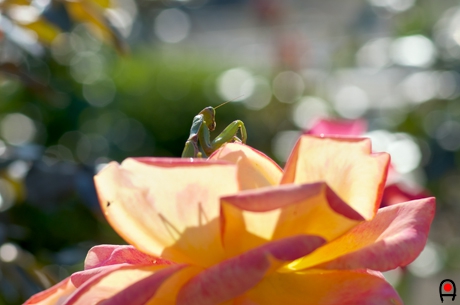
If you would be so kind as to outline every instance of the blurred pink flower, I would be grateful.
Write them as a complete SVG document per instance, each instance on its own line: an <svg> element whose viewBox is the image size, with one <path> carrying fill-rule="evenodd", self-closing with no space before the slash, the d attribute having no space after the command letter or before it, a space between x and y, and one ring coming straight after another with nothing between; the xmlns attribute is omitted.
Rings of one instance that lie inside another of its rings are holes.
<svg viewBox="0 0 460 305"><path fill-rule="evenodd" d="M25 304L140 305L149 304L211 305L216 304L260 305L299 304L402 304L402 300L380 272L411 263L423 249L435 210L435 199L431 198L397 204L379 209L389 161L387 153L372 154L369 139L337 138L323 138L304 135L299 139L283 171L269 157L246 145L234 143L224 145L207 160L159 158L130 158L119 164L113 162L96 176L95 180L102 209L110 224L131 246L100 245L90 250L85 262L85 270L77 273L51 288L30 298Z"/></svg>
<svg viewBox="0 0 460 305"><path fill-rule="evenodd" d="M352 137L360 136L364 134L367 130L367 123L364 119L350 120L328 119L317 119L314 123L310 130L307 131L306 134L317 135L326 135L324 136L336 135Z"/></svg>

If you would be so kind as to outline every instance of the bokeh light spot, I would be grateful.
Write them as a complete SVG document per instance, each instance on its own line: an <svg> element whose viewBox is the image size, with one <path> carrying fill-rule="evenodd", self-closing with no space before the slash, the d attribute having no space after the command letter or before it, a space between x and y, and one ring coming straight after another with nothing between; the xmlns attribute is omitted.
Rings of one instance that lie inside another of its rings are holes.
<svg viewBox="0 0 460 305"><path fill-rule="evenodd" d="M5 143L3 142L5 141L0 140L0 157L4 155L7 151L7 147Z"/></svg>
<svg viewBox="0 0 460 305"><path fill-rule="evenodd" d="M307 96L308 97L303 97L300 101L293 105L292 118L296 126L301 129L309 129L316 118L327 118L329 115L328 107L325 101L317 97Z"/></svg>
<svg viewBox="0 0 460 305"><path fill-rule="evenodd" d="M247 98L252 95L255 85L255 81L251 73L247 69L241 68L234 68L224 72L218 77L217 82L217 92L222 99L226 101L230 100L237 101L241 101Z"/></svg>
<svg viewBox="0 0 460 305"><path fill-rule="evenodd" d="M6 263L9 263L14 261L18 258L19 254L19 251L17 246L11 243L4 243L0 248L0 260L1 260Z"/></svg>
<svg viewBox="0 0 460 305"><path fill-rule="evenodd" d="M356 86L343 86L337 93L334 100L334 104L335 108L340 115L346 118L351 119L355 119L361 116L366 112L369 107L369 102L368 97L365 91L360 88Z"/></svg>
<svg viewBox="0 0 460 305"><path fill-rule="evenodd" d="M403 81L401 85L402 87L402 92L405 98L412 102L417 103L421 103L430 100L436 96L436 75L432 72L424 71L411 74L405 79Z"/></svg>
<svg viewBox="0 0 460 305"><path fill-rule="evenodd" d="M20 180L24 178L29 170L30 166L26 161L20 160L16 160L9 165L7 169L8 176L15 180Z"/></svg>
<svg viewBox="0 0 460 305"><path fill-rule="evenodd" d="M406 66L423 67L428 67L433 64L437 54L436 49L432 41L426 37L421 35L414 35L412 36L400 37L393 42L391 46L391 56L394 62L398 64Z"/></svg>
<svg viewBox="0 0 460 305"><path fill-rule="evenodd" d="M437 93L437 97L445 99L451 99L457 97L459 92L458 88L458 84L460 80L460 77L458 73L454 71L443 71L438 73L437 81L436 85Z"/></svg>
<svg viewBox="0 0 460 305"><path fill-rule="evenodd" d="M378 38L372 40L368 42L357 52L356 57L357 64L362 67L368 68L381 69L390 64L389 51L391 42L391 38Z"/></svg>
<svg viewBox="0 0 460 305"><path fill-rule="evenodd" d="M443 265L443 261L442 256L438 247L432 243L428 242L423 250L415 261L408 265L408 270L416 276L424 278L431 276L437 273L442 269Z"/></svg>
<svg viewBox="0 0 460 305"><path fill-rule="evenodd" d="M32 141L36 133L36 128L33 121L25 115L18 113L12 113L4 117L0 124L1 131L0 132L3 138L10 143L14 145L21 145Z"/></svg>
<svg viewBox="0 0 460 305"><path fill-rule="evenodd" d="M389 132L385 130L375 130L373 131L368 132L363 136L370 138L372 142L372 150L375 152L385 152L387 151L390 144L390 143L394 141L394 135Z"/></svg>
<svg viewBox="0 0 460 305"><path fill-rule="evenodd" d="M460 149L460 123L456 121L452 120L448 120L441 123L439 127L437 128L435 133L435 137L439 145L444 149L450 151L455 151Z"/></svg>
<svg viewBox="0 0 460 305"><path fill-rule="evenodd" d="M9 16L13 19L19 23L24 24L29 24L38 20L40 13L40 12L36 7L27 5L16 5L14 4L9 7L8 12Z"/></svg>
<svg viewBox="0 0 460 305"><path fill-rule="evenodd" d="M116 93L116 89L115 85L111 79L105 78L92 83L83 85L83 95L90 105L97 107L104 107L111 103L114 98Z"/></svg>
<svg viewBox="0 0 460 305"><path fill-rule="evenodd" d="M0 212L9 209L14 203L16 198L16 194L14 189L11 183L4 179L0 178Z"/></svg>
<svg viewBox="0 0 460 305"><path fill-rule="evenodd" d="M417 168L421 162L422 156L419 146L408 136L407 136L393 142L389 144L387 151L391 156L392 164L398 172L403 174L408 173Z"/></svg>
<svg viewBox="0 0 460 305"><path fill-rule="evenodd" d="M103 57L94 52L80 52L74 57L72 59L70 63L71 73L75 80L81 83L90 84L104 78L105 62Z"/></svg>
<svg viewBox="0 0 460 305"><path fill-rule="evenodd" d="M173 8L164 10L156 17L154 24L154 30L157 37L164 42L171 43L176 43L181 41L187 37L189 33L191 25L189 16L184 12L178 9Z"/></svg>
<svg viewBox="0 0 460 305"><path fill-rule="evenodd" d="M272 150L276 158L281 161L284 162L287 160L290 154L301 133L302 132L290 130L292 131L281 131L276 134L272 141Z"/></svg>
<svg viewBox="0 0 460 305"><path fill-rule="evenodd" d="M242 92L248 92L252 90L252 94L244 100L244 104L248 109L257 110L263 109L265 107L270 103L272 96L272 92L268 80L262 77L256 77L253 79L249 79L243 83L242 88Z"/></svg>
<svg viewBox="0 0 460 305"><path fill-rule="evenodd" d="M394 287L398 286L398 285L401 281L403 277L404 273L401 268L397 268L389 271L383 272L382 272L387 282L388 282Z"/></svg>
<svg viewBox="0 0 460 305"><path fill-rule="evenodd" d="M290 71L285 71L280 73L274 78L273 83L273 92L276 97L280 102L287 103L292 103L298 100L303 94L305 87L304 81L300 75L294 72Z"/></svg>
<svg viewBox="0 0 460 305"><path fill-rule="evenodd" d="M385 8L390 11L396 13L405 11L413 7L416 1L414 0L369 0L369 2L373 5L377 7L381 7Z"/></svg>

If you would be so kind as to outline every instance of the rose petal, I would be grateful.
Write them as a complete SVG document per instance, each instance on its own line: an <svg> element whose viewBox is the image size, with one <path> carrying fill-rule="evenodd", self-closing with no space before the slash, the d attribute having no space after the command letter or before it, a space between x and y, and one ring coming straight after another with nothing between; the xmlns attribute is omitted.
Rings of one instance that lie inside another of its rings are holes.
<svg viewBox="0 0 460 305"><path fill-rule="evenodd" d="M211 267L202 272L192 279L180 290L176 304L181 305L209 305L218 304L232 299L245 292L255 285L270 273L277 269L284 262L289 261L307 255L322 245L325 241L321 238L316 236L299 235L270 243L255 249Z"/></svg>
<svg viewBox="0 0 460 305"><path fill-rule="evenodd" d="M120 264L116 265L112 265L93 268L73 273L70 277L72 282L74 286L78 288L93 277L96 277L109 272L115 270L119 269L121 267L125 268L125 266L130 266L127 264Z"/></svg>
<svg viewBox="0 0 460 305"><path fill-rule="evenodd" d="M106 272L102 272L92 277L76 290L66 301L63 305L77 305L98 304L102 301L113 297L133 284L148 278L151 283L164 280L172 274L186 265L167 265L145 266L121 265L104 267ZM148 289L146 292L152 298L155 292L151 293ZM170 270L166 271L160 272L163 270ZM137 293L141 293L139 290Z"/></svg>
<svg viewBox="0 0 460 305"><path fill-rule="evenodd" d="M317 183L301 185L285 185L241 192L236 195L221 198L221 223L224 247L229 256L234 256L259 246L267 242L301 234L322 236L325 240L332 240L344 233L364 219L349 206L338 198L325 183Z"/></svg>
<svg viewBox="0 0 460 305"><path fill-rule="evenodd" d="M249 146L238 143L227 143L209 157L209 160L214 161L226 161L237 165L238 171L238 180L240 184L240 189L243 190L259 188L274 185L278 185L281 179L283 172L281 168L271 159L261 152Z"/></svg>
<svg viewBox="0 0 460 305"><path fill-rule="evenodd" d="M119 292L110 298L98 304L101 305L124 305L128 304L133 305L145 305L153 297L164 282L168 280L171 276L179 271L185 267L184 265L180 266L174 266L169 268L163 269L135 283Z"/></svg>
<svg viewBox="0 0 460 305"><path fill-rule="evenodd" d="M412 262L424 248L431 223L434 217L435 209L435 198L430 198L413 201L394 205L380 209L374 220L367 222L363 222L339 238L329 243L308 256L290 264L289 268L296 270L308 268L335 269L357 269L364 268L382 271L390 270L400 266L404 266Z"/></svg>
<svg viewBox="0 0 460 305"><path fill-rule="evenodd" d="M178 294L184 285L192 278L198 274L203 271L203 269L195 266L188 266L178 271L169 278L165 282L157 291L155 295L146 305L155 305L172 304L176 304Z"/></svg>
<svg viewBox="0 0 460 305"><path fill-rule="evenodd" d="M76 290L76 287L72 283L69 277L62 281L46 290L34 295L26 301L23 305L29 305L33 304L38 305L61 304L62 301Z"/></svg>
<svg viewBox="0 0 460 305"><path fill-rule="evenodd" d="M140 251L172 261L193 263L202 266L210 266L223 259L218 219L219 213L219 197L237 193L236 166L219 162L200 161L191 159L145 159L127 159L120 165L113 162L98 174L95 179L101 206L108 220L117 232Z"/></svg>
<svg viewBox="0 0 460 305"><path fill-rule="evenodd" d="M255 287L249 291L239 304L252 304L275 305L283 304L296 305L329 305L333 304L350 305L402 305L403 303L397 293L390 284L380 277L365 272L347 271L338 271L310 270L309 271L292 273L274 273L262 281Z"/></svg>
<svg viewBox="0 0 460 305"><path fill-rule="evenodd" d="M85 270L105 266L117 264L147 265L166 264L171 264L171 262L157 257L148 255L138 251L135 247L128 245L98 245L89 250L85 260Z"/></svg>
<svg viewBox="0 0 460 305"><path fill-rule="evenodd" d="M371 143L369 139L336 138L321 138L304 135L300 138L287 162L281 184L287 184L294 183L299 184L312 183L324 181L339 197L368 220L373 218L379 206L383 192L389 160L389 155L385 153L377 154L371 154Z"/></svg>
<svg viewBox="0 0 460 305"><path fill-rule="evenodd" d="M381 207L393 205L399 203L405 202L410 200L414 200L429 197L428 192L420 188L408 188L410 187L405 188L403 183L395 183L386 186L383 194Z"/></svg>
<svg viewBox="0 0 460 305"><path fill-rule="evenodd" d="M313 123L312 128L306 133L313 135L331 135L354 136L359 136L366 132L367 128L367 121L359 119L357 120L350 120L328 119L320 119Z"/></svg>

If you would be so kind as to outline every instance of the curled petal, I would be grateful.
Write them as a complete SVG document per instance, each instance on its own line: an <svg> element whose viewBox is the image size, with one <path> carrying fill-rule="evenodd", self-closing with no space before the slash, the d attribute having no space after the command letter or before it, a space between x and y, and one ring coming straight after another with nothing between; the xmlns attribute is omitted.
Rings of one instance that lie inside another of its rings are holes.
<svg viewBox="0 0 460 305"><path fill-rule="evenodd" d="M179 270L164 282L160 288L157 291L155 295L146 305L157 305L172 304L176 304L178 295L183 286L192 278L198 274L203 271L203 269L195 266L188 266L180 270Z"/></svg>
<svg viewBox="0 0 460 305"><path fill-rule="evenodd" d="M244 144L236 143L227 143L209 157L209 160L214 161L226 161L237 165L238 171L238 179L241 190L254 189L274 185L278 185L281 179L283 172L281 168L271 159L261 152Z"/></svg>
<svg viewBox="0 0 460 305"><path fill-rule="evenodd" d="M314 123L312 127L307 133L313 135L330 135L353 136L359 136L366 132L367 128L367 121L359 119L357 120L349 120L327 119L319 119Z"/></svg>
<svg viewBox="0 0 460 305"><path fill-rule="evenodd" d="M157 256L173 261L191 263L201 266L209 266L223 259L218 219L219 213L219 198L237 192L238 188L235 166L230 163L202 161L190 159L168 159L143 158L139 159L127 159L120 165L113 162L98 174L95 178L100 203L106 217L114 229L131 244L141 251L150 255Z"/></svg>
<svg viewBox="0 0 460 305"><path fill-rule="evenodd" d="M403 303L395 290L381 277L366 272L348 271L328 271L315 269L303 272L289 273L274 273L262 281L242 298L239 304L252 304L275 305L283 304L296 305L328 305L332 304L351 305L402 305Z"/></svg>
<svg viewBox="0 0 460 305"><path fill-rule="evenodd" d="M111 272L111 271L120 269L120 267L123 268L129 264L119 264L117 265L112 265L93 268L73 273L70 277L72 282L74 286L78 288L84 284L84 283L93 278L102 275L100 274L105 274Z"/></svg>
<svg viewBox="0 0 460 305"><path fill-rule="evenodd" d="M72 283L69 277L48 289L36 294L27 300L23 305L41 305L58 304L62 304L63 301L77 289Z"/></svg>
<svg viewBox="0 0 460 305"><path fill-rule="evenodd" d="M257 247L267 242L300 234L320 236L327 240L332 240L344 233L364 219L355 211L334 194L332 190L324 183L316 183L300 185L285 185L241 192L236 195L221 198L221 224L225 251L230 257Z"/></svg>
<svg viewBox="0 0 460 305"><path fill-rule="evenodd" d="M133 305L144 305L155 296L156 293L164 282L168 280L171 276L179 271L185 267L184 265L180 266L174 266L169 268L163 269L131 285L109 298L98 304L103 305L124 305L128 304Z"/></svg>
<svg viewBox="0 0 460 305"><path fill-rule="evenodd" d="M380 204L386 177L389 161L389 155L385 153L371 154L371 143L369 139L338 138L323 138L303 135L299 140L287 162L281 184L288 184L292 183L299 184L312 183L324 181L339 197L368 220L373 218Z"/></svg>
<svg viewBox="0 0 460 305"><path fill-rule="evenodd" d="M128 293L132 293L133 288L128 288L140 282L137 287L142 287L147 282L151 284L159 285L173 273L185 267L185 265L171 265L144 266L122 265L105 267L105 270L85 281L66 301L63 305L77 305L98 304L100 302L111 298L117 296L115 300L122 298L118 295L124 292L126 288ZM145 298L152 298L158 287L153 290L136 290L136 294L140 295Z"/></svg>
<svg viewBox="0 0 460 305"><path fill-rule="evenodd" d="M221 263L211 267L202 272L185 284L178 294L177 305L208 305L219 304L237 297L250 289L262 280L264 277L273 272L285 262L307 255L326 242L322 238L315 236L299 235L273 242L247 252L241 255L227 260Z"/></svg>
<svg viewBox="0 0 460 305"><path fill-rule="evenodd" d="M85 260L85 270L105 266L117 264L147 265L166 264L172 264L169 261L156 257L145 254L139 251L135 247L128 245L98 245L90 249Z"/></svg>
<svg viewBox="0 0 460 305"><path fill-rule="evenodd" d="M363 268L384 271L390 270L400 266L404 266L412 262L424 248L431 223L434 217L435 209L435 198L430 198L413 201L394 205L380 209L374 219L360 224L342 236L319 249L310 255L294 262L289 265L290 269L298 270L308 268L335 269L359 269Z"/></svg>
<svg viewBox="0 0 460 305"><path fill-rule="evenodd" d="M425 198L430 196L428 192L422 189L405 187L404 183L395 183L386 186L383 194L381 206L388 206L412 200L420 199Z"/></svg>

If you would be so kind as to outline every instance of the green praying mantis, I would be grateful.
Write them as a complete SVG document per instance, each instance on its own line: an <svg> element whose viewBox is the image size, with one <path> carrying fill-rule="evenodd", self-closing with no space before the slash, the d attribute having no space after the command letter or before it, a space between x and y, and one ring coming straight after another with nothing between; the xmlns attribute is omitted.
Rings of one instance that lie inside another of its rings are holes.
<svg viewBox="0 0 460 305"><path fill-rule="evenodd" d="M215 139L211 141L210 132L214 130L216 126L215 113L216 115L216 109L232 101L228 101L215 107L208 106L201 111L194 117L189 136L187 140L182 154L182 158L200 158L207 157L219 148L225 143L230 142L239 142L246 143L247 137L247 133L244 124L241 120L236 120L227 126ZM237 137L239 131L241 135L241 139Z"/></svg>

